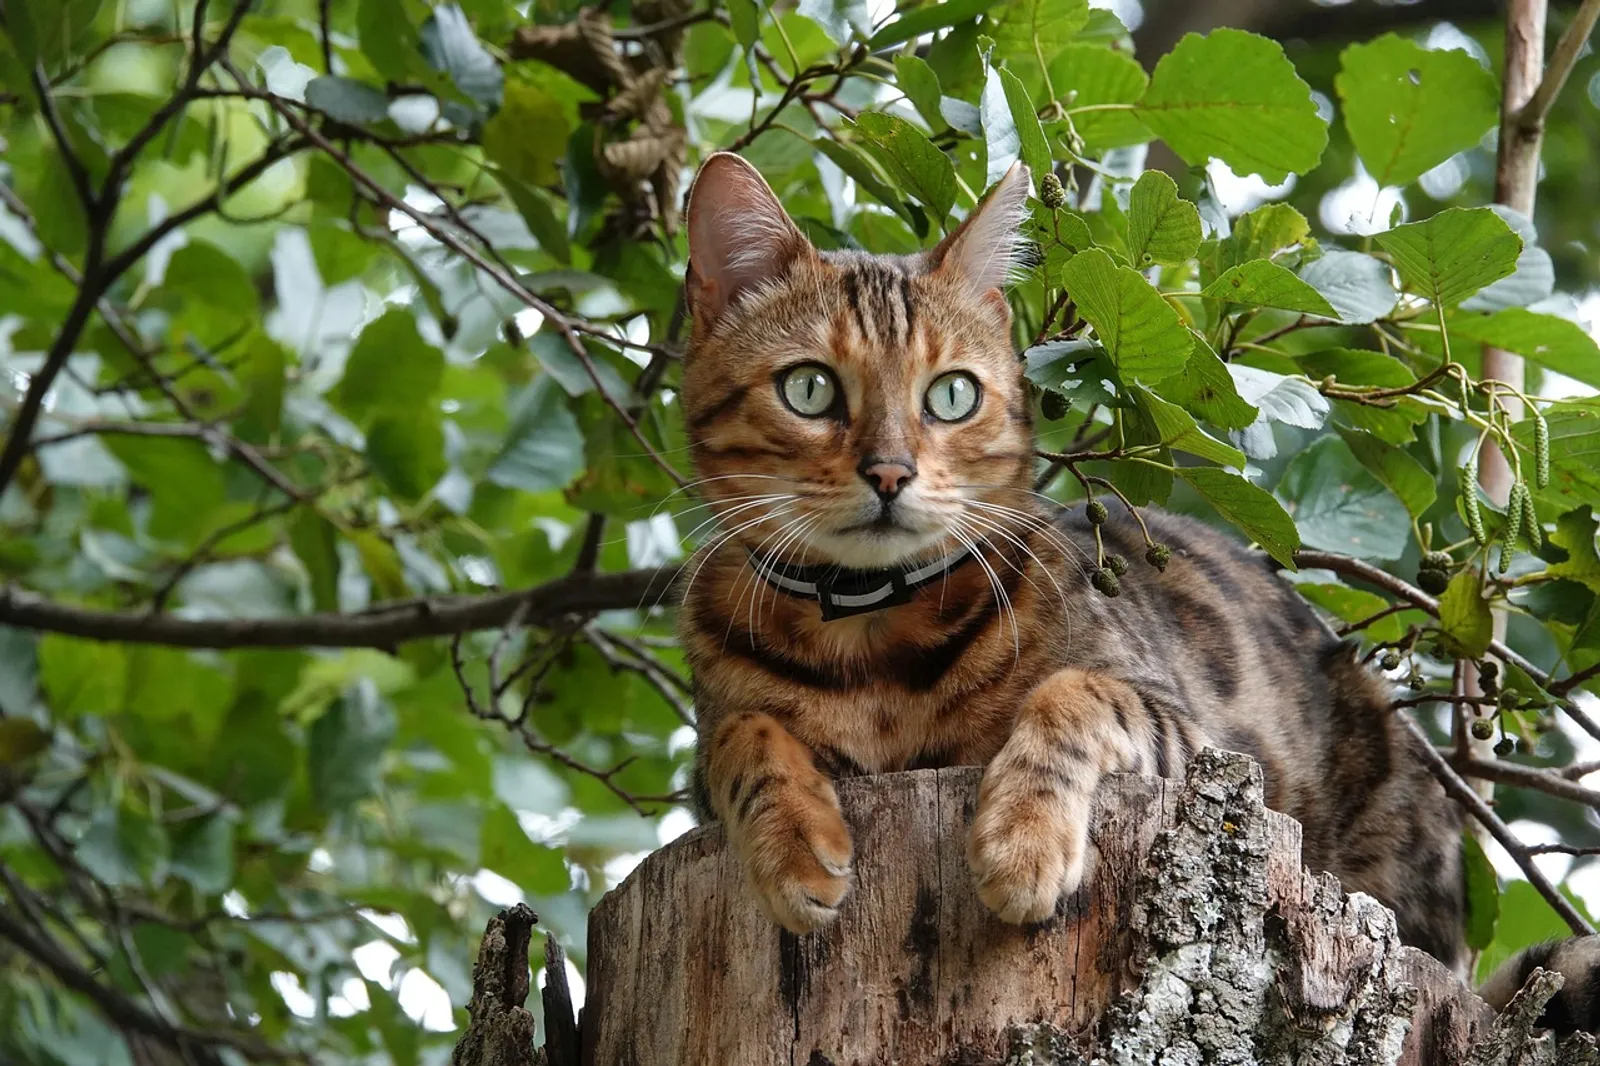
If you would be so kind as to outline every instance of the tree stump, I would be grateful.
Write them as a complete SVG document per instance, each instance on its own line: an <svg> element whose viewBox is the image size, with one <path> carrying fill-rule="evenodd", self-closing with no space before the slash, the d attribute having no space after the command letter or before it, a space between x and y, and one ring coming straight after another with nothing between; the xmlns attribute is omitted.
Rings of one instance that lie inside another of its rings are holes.
<svg viewBox="0 0 1600 1066"><path fill-rule="evenodd" d="M856 842L856 885L835 924L801 939L778 930L752 905L720 828L698 829L646 859L591 915L581 1061L589 1066L804 1066L1087 1063L1330 1063L1438 1066L1463 1062L1491 1035L1492 1012L1438 962L1398 942L1393 915L1368 895L1345 895L1334 878L1301 867L1299 823L1263 808L1260 770L1244 756L1207 750L1195 758L1187 782L1118 775L1103 782L1092 827L1091 881L1049 921L1028 929L1000 923L976 898L964 851L982 772L971 768L908 772L840 782L839 794Z"/></svg>

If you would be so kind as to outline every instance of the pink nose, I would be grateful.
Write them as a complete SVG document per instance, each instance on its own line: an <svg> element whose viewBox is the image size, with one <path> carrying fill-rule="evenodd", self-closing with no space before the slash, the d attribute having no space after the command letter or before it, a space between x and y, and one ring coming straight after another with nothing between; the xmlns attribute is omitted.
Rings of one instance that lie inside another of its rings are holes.
<svg viewBox="0 0 1600 1066"><path fill-rule="evenodd" d="M897 495L906 484L916 476L915 464L910 459L897 459L885 460L874 457L865 460L858 471L876 493L885 499L890 499Z"/></svg>

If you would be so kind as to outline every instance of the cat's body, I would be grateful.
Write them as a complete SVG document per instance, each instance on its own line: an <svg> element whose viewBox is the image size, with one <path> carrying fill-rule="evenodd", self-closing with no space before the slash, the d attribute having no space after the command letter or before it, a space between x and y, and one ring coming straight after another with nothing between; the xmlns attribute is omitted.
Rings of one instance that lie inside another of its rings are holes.
<svg viewBox="0 0 1600 1066"><path fill-rule="evenodd" d="M1191 521L1142 509L1152 537L1172 549L1164 571L1143 562L1147 540L1122 509L1099 528L1106 552L1135 560L1112 599L1089 586L1100 552L1085 509L1064 510L1030 491L1035 467L1030 409L1000 287L1011 267L1028 176L1016 167L959 229L925 257L819 253L802 238L757 174L737 157L718 154L703 167L690 201L692 338L682 396L699 484L723 531L691 564L680 630L694 675L699 737L695 791L702 815L723 821L762 908L787 929L804 933L831 919L850 887L851 842L830 783L833 776L961 764L987 766L968 848L981 899L1009 922L1042 921L1083 880L1090 799L1102 774L1123 771L1179 776L1192 753L1207 745L1247 752L1262 764L1269 804L1302 822L1306 861L1395 909L1403 938L1458 968L1464 959L1459 815L1390 719L1389 694L1260 556ZM858 590L889 579L895 604L827 620L817 598L761 575L757 564L821 580L840 570Z"/></svg>
<svg viewBox="0 0 1600 1066"><path fill-rule="evenodd" d="M1051 526L1016 532L1038 559L1003 541L987 558L1011 604L1003 608L983 568L970 562L909 605L822 623L817 604L753 582L741 547L725 546L697 578L682 624L702 723L702 808L728 818L713 792L721 780L737 814L760 816L781 775L719 767L717 741L744 732L739 722L782 729L801 743L826 777L954 765L991 765L977 834L1015 832L1020 878L1015 888L997 887L986 899L1019 898L1009 916L1037 921L1041 905L1053 908L1068 861L1082 855L1088 800L1100 773L1122 771L1180 777L1190 756L1204 745L1245 752L1262 764L1268 805L1302 822L1306 864L1336 873L1348 890L1368 891L1395 909L1403 938L1452 965L1460 963L1463 909L1458 812L1417 759L1398 749L1407 736L1390 722L1385 690L1259 556L1247 553L1198 523L1145 510L1152 534L1174 551L1165 573L1137 562L1121 580L1121 595L1111 600L1089 587L1082 561L1096 550L1082 507L1059 513ZM1038 681L1062 672L1057 713L1032 723L1039 736L997 764ZM1145 550L1137 525L1115 517L1102 528L1107 549L1138 560Z"/></svg>

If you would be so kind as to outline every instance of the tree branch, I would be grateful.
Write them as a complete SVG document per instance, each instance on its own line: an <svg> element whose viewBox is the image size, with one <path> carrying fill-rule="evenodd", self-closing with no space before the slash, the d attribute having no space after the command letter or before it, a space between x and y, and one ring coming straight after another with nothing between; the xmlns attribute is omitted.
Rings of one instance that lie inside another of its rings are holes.
<svg viewBox="0 0 1600 1066"><path fill-rule="evenodd" d="M31 75L34 89L39 101L41 113L60 152L71 182L85 213L92 223L95 215L99 212L99 200L93 191L87 171L81 159L74 150L58 110L42 65L35 65Z"/></svg>
<svg viewBox="0 0 1600 1066"><path fill-rule="evenodd" d="M408 641L502 627L519 615L523 624L541 624L566 615L641 608L674 602L677 566L609 574L575 574L532 589L497 594L416 600L381 606L360 614L324 613L292 617L211 619L154 616L144 613L103 611L54 603L13 587L0 590L0 624L53 632L94 640L225 650L246 647L366 647L388 649Z"/></svg>
<svg viewBox="0 0 1600 1066"><path fill-rule="evenodd" d="M1418 756L1451 797L1463 806L1514 859L1527 878L1577 935L1592 935L1595 931L1576 909L1541 872L1521 843L1482 797L1455 771L1411 718L1407 715L1398 715L1398 719L1409 733Z"/></svg>
<svg viewBox="0 0 1600 1066"><path fill-rule="evenodd" d="M1558 41L1539 84L1527 101L1516 113L1516 124L1527 133L1533 134L1542 131L1544 121L1571 73L1600 15L1600 0L1585 0Z"/></svg>
<svg viewBox="0 0 1600 1066"><path fill-rule="evenodd" d="M0 908L0 934L47 970L65 987L86 997L113 1023L125 1030L149 1036L179 1053L183 1061L192 1061L212 1066L222 1066L226 1059L218 1053L218 1048L227 1048L255 1061L301 1061L300 1057L266 1047L247 1035L196 1030L169 1024L123 994L100 983L56 945L42 939L23 921L13 916L7 908Z"/></svg>

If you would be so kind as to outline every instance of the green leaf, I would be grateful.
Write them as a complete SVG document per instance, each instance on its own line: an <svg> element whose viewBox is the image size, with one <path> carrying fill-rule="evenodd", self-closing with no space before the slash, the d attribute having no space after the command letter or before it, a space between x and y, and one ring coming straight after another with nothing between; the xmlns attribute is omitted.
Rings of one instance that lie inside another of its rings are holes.
<svg viewBox="0 0 1600 1066"><path fill-rule="evenodd" d="M234 687L231 676L193 653L180 649L141 644L129 650L123 710L130 716L182 732L196 742L208 742L220 724L223 711L232 700Z"/></svg>
<svg viewBox="0 0 1600 1066"><path fill-rule="evenodd" d="M1436 500L1437 490L1435 478L1410 454L1368 433L1341 429L1340 435L1357 459L1401 501L1413 518L1420 519Z"/></svg>
<svg viewBox="0 0 1600 1066"><path fill-rule="evenodd" d="M1221 269L1259 259L1272 259L1285 250L1310 243L1310 225L1297 209L1286 203L1268 203L1248 212L1235 221L1232 232L1226 240L1227 258L1219 264Z"/></svg>
<svg viewBox="0 0 1600 1066"><path fill-rule="evenodd" d="M1468 569L1455 574L1439 601L1440 625L1451 653L1455 656L1478 659L1486 652L1493 635L1493 622L1491 610L1479 587L1477 571Z"/></svg>
<svg viewBox="0 0 1600 1066"><path fill-rule="evenodd" d="M383 414L373 421L367 432L366 445L367 458L377 476L403 500L416 500L433 488L446 472L443 431L438 415L428 410L410 412L395 411Z"/></svg>
<svg viewBox="0 0 1600 1066"><path fill-rule="evenodd" d="M375 245L340 221L320 220L307 228L318 275L325 289L359 277L371 265L375 257Z"/></svg>
<svg viewBox="0 0 1600 1066"><path fill-rule="evenodd" d="M1260 410L1240 397L1235 381L1228 368L1203 339L1197 337L1184 373L1168 377L1160 383L1159 390L1162 396L1182 406L1197 416L1221 428L1235 430L1244 429L1256 421Z"/></svg>
<svg viewBox="0 0 1600 1066"><path fill-rule="evenodd" d="M911 205L884 181L869 159L855 146L826 136L816 138L812 144L856 182L861 189L892 210L920 233L925 233L928 225L926 216Z"/></svg>
<svg viewBox="0 0 1600 1066"><path fill-rule="evenodd" d="M1475 146L1498 121L1499 89L1495 77L1464 50L1428 49L1390 33L1372 41L1349 45L1341 55L1341 69L1335 79L1346 127L1364 165L1380 186L1406 185L1456 153Z"/></svg>
<svg viewBox="0 0 1600 1066"><path fill-rule="evenodd" d="M927 33L966 22L977 17L993 6L998 0L949 0L943 3L927 4L913 8L877 31L868 42L868 51L875 53Z"/></svg>
<svg viewBox="0 0 1600 1066"><path fill-rule="evenodd" d="M1132 188L1128 212L1129 225L1128 248L1131 262L1140 268L1151 262L1167 265L1180 265L1197 254L1202 234L1198 209L1194 204L1179 198L1176 183L1161 170L1145 171Z"/></svg>
<svg viewBox="0 0 1600 1066"><path fill-rule="evenodd" d="M15 45L19 58L29 64L40 63L48 71L52 71L61 60L78 52L87 42L94 29L95 20L104 0L12 0L12 13L7 22L7 33Z"/></svg>
<svg viewBox="0 0 1600 1066"><path fill-rule="evenodd" d="M1050 171L1052 166L1051 152L1030 96L1020 80L1009 71L991 67L981 104L987 133L991 120L991 113L998 115L1002 106L1008 115L1017 143L1016 152L1037 181ZM991 184L1004 175L1003 170L996 175L992 146L988 176ZM991 100L998 90L999 100Z"/></svg>
<svg viewBox="0 0 1600 1066"><path fill-rule="evenodd" d="M1277 493L1294 520L1304 542L1310 546L1376 560L1394 560L1403 555L1411 534L1411 522L1381 482L1361 466L1349 448L1336 437L1323 437L1291 459L1277 487Z"/></svg>
<svg viewBox="0 0 1600 1066"><path fill-rule="evenodd" d="M1398 388L1413 384L1417 378L1394 357L1378 352L1360 349L1328 349L1296 357L1309 378L1320 380L1331 375L1342 384ZM1431 409L1413 401L1402 399L1393 408L1380 408L1345 400L1334 401L1334 409L1342 424L1370 432L1391 444L1405 444L1414 438L1416 426L1427 421Z"/></svg>
<svg viewBox="0 0 1600 1066"><path fill-rule="evenodd" d="M356 22L363 55L384 79L398 84L412 80L411 75L421 67L416 29L409 19L401 0L360 0Z"/></svg>
<svg viewBox="0 0 1600 1066"><path fill-rule="evenodd" d="M940 110L942 92L937 75L926 61L915 55L902 54L895 57L896 83L932 130L940 130L946 124ZM819 137L815 142L820 148L825 144L845 147L829 137Z"/></svg>
<svg viewBox="0 0 1600 1066"><path fill-rule="evenodd" d="M995 59L1050 57L1074 38L1087 22L1089 11L1088 0L1005 0L1004 4L986 14L985 33L995 41Z"/></svg>
<svg viewBox="0 0 1600 1066"><path fill-rule="evenodd" d="M1579 400L1553 404L1543 410L1549 429L1549 445L1551 461L1551 481L1547 488L1534 491L1539 502L1549 504L1563 511L1586 505L1600 507L1600 402ZM1512 426L1513 435L1524 455L1524 467L1532 461L1534 426L1533 419L1523 419Z"/></svg>
<svg viewBox="0 0 1600 1066"><path fill-rule="evenodd" d="M539 492L563 488L584 469L584 438L561 390L551 376L545 374L534 381L516 400L511 411L511 424L501 449L486 474L489 481L502 486L528 492Z"/></svg>
<svg viewBox="0 0 1600 1066"><path fill-rule="evenodd" d="M1517 353L1534 362L1595 388L1600 388L1600 348L1588 332L1568 319L1516 307L1488 314L1458 313L1448 319L1447 325L1452 337L1462 337Z"/></svg>
<svg viewBox="0 0 1600 1066"><path fill-rule="evenodd" d="M238 336L242 326L260 317L257 292L249 276L237 260L215 245L202 241L192 240L172 255L162 283L156 291L154 303L168 310L173 317L170 329L175 342L190 337L208 350L216 348Z"/></svg>
<svg viewBox="0 0 1600 1066"><path fill-rule="evenodd" d="M1283 266L1267 260L1254 260L1230 268L1202 291L1203 296L1249 307L1275 307L1331 319L1337 318L1337 312L1317 290Z"/></svg>
<svg viewBox="0 0 1600 1066"><path fill-rule="evenodd" d="M1342 621L1351 624L1363 621L1381 612L1390 606L1389 602L1376 594L1338 584L1314 583L1295 584L1296 590L1303 598L1335 615ZM1397 641L1403 637L1406 628L1399 614L1388 616L1364 628L1362 632L1372 641Z"/></svg>
<svg viewBox="0 0 1600 1066"><path fill-rule="evenodd" d="M0 718L0 768L15 767L26 762L50 746L51 734L32 719L19 717Z"/></svg>
<svg viewBox="0 0 1600 1066"><path fill-rule="evenodd" d="M1597 554L1596 541L1597 523L1591 506L1584 506L1560 516L1548 540L1566 552L1567 559L1548 565L1549 576L1578 582L1600 594L1600 554Z"/></svg>
<svg viewBox="0 0 1600 1066"><path fill-rule="evenodd" d="M336 404L358 422L364 423L383 413L413 414L431 409L443 375L444 354L421 338L411 311L395 307L365 327L351 352L341 380L331 396Z"/></svg>
<svg viewBox="0 0 1600 1066"><path fill-rule="evenodd" d="M1449 208L1420 222L1405 224L1375 236L1379 245L1389 253L1405 285L1442 306L1452 307L1490 283L1514 272L1522 246L1522 240L1500 216L1488 208Z"/></svg>
<svg viewBox="0 0 1600 1066"><path fill-rule="evenodd" d="M481 835L481 864L516 884L527 895L553 895L567 891L570 885L570 878L560 851L531 841L511 810L501 804L493 804L484 817Z"/></svg>
<svg viewBox="0 0 1600 1066"><path fill-rule="evenodd" d="M1399 298L1392 285L1389 268L1382 262L1365 254L1338 249L1327 249L1322 256L1301 268L1300 278L1319 292L1333 308L1342 322L1353 324L1366 324L1388 315Z"/></svg>
<svg viewBox="0 0 1600 1066"><path fill-rule="evenodd" d="M290 544L295 554L307 571L314 609L321 611L334 611L338 609L338 587L339 561L337 550L337 531L329 521L309 508L301 508L296 510L289 524Z"/></svg>
<svg viewBox="0 0 1600 1066"><path fill-rule="evenodd" d="M957 190L955 171L950 159L919 130L904 119L881 112L864 112L856 119L855 128L869 150L901 186L930 208L939 221L947 217L955 201Z"/></svg>
<svg viewBox="0 0 1600 1066"><path fill-rule="evenodd" d="M232 820L227 815L211 814L184 824L174 832L170 861L172 873L184 879L201 895L218 895L230 888L234 880L234 833Z"/></svg>
<svg viewBox="0 0 1600 1066"><path fill-rule="evenodd" d="M1538 245L1536 228L1528 217L1505 205L1491 204L1489 208L1505 219L1523 241L1523 249L1518 259L1517 268L1512 274L1489 285L1463 302L1461 306L1464 310L1481 311L1495 311L1513 308L1531 307L1552 296L1556 281L1554 263L1549 253Z"/></svg>
<svg viewBox="0 0 1600 1066"><path fill-rule="evenodd" d="M321 810L329 813L345 809L374 793L378 785L382 757L395 733L396 723L393 710L370 681L364 680L352 686L310 725L306 746L309 777L313 799Z"/></svg>
<svg viewBox="0 0 1600 1066"><path fill-rule="evenodd" d="M37 654L40 684L49 706L56 716L66 718L86 714L111 715L123 707L127 671L126 654L120 646L46 633L39 639Z"/></svg>
<svg viewBox="0 0 1600 1066"><path fill-rule="evenodd" d="M434 70L446 73L461 92L491 112L502 103L503 75L498 64L478 39L462 9L455 4L439 4L423 24L420 33L420 45L424 59Z"/></svg>
<svg viewBox="0 0 1600 1066"><path fill-rule="evenodd" d="M759 39L761 19L766 7L757 0L727 0L726 7L733 32L741 47L748 52Z"/></svg>
<svg viewBox="0 0 1600 1066"><path fill-rule="evenodd" d="M1177 473L1199 493L1219 514L1253 539L1273 558L1291 570L1295 569L1294 555L1301 543L1294 522L1271 494L1237 475L1217 468L1197 467L1180 467Z"/></svg>
<svg viewBox="0 0 1600 1066"><path fill-rule="evenodd" d="M1190 33L1158 62L1145 95L1134 114L1191 166L1202 166L1214 155L1240 175L1256 173L1269 182L1280 182L1290 173L1305 174L1317 165L1327 141L1327 126L1319 116L1308 85L1300 79L1278 43L1243 31L1220 28L1203 37Z"/></svg>
<svg viewBox="0 0 1600 1066"><path fill-rule="evenodd" d="M1163 400L1145 389L1137 386L1130 386L1127 390L1141 412L1155 430L1162 445L1217 463L1241 469L1246 465L1244 453L1205 434L1190 415L1177 405Z"/></svg>
<svg viewBox="0 0 1600 1066"><path fill-rule="evenodd" d="M1495 937L1495 928L1500 912L1499 883L1494 868L1473 832L1462 833L1463 861L1466 890L1466 923L1465 934L1468 947L1475 951L1481 951L1489 947Z"/></svg>
<svg viewBox="0 0 1600 1066"><path fill-rule="evenodd" d="M306 104L327 114L339 122L352 126L370 125L385 121L389 116L389 97L382 89L348 77L325 75L313 79L307 84L304 93Z"/></svg>
<svg viewBox="0 0 1600 1066"><path fill-rule="evenodd" d="M1493 942L1478 960L1477 980L1483 981L1517 952L1524 948L1548 941L1568 938L1573 935L1572 930L1535 887L1525 880L1513 880L1506 885L1500 897L1498 921ZM1583 902L1575 897L1570 888L1564 887L1559 891L1586 917L1590 917Z"/></svg>
<svg viewBox="0 0 1600 1066"><path fill-rule="evenodd" d="M1117 265L1104 250L1092 249L1074 256L1063 269L1063 280L1084 318L1093 325L1097 336L1125 380L1158 381L1182 369L1193 347L1193 335L1184 327L1175 310L1137 271Z"/></svg>
<svg viewBox="0 0 1600 1066"><path fill-rule="evenodd" d="M833 41L841 45L848 44L858 33L865 38L871 31L871 18L866 0L799 0L795 10L801 15L809 18L818 23Z"/></svg>
<svg viewBox="0 0 1600 1066"><path fill-rule="evenodd" d="M126 466L132 479L150 493L154 503L149 524L149 534L160 539L190 544L204 536L217 508L226 495L224 468L200 441L170 438L117 436L105 439L104 443Z"/></svg>
<svg viewBox="0 0 1600 1066"><path fill-rule="evenodd" d="M91 875L113 888L158 885L166 873L169 841L161 826L143 813L124 805L120 807L101 807L94 812L86 829L77 842L74 854Z"/></svg>
<svg viewBox="0 0 1600 1066"><path fill-rule="evenodd" d="M562 103L548 91L535 85L513 82L505 88L503 105L483 127L481 142L485 154L505 172L529 185L540 186L558 182L571 131Z"/></svg>
<svg viewBox="0 0 1600 1066"><path fill-rule="evenodd" d="M1091 154L1113 148L1141 144L1151 139L1151 132L1137 119L1131 106L1126 110L1078 110L1109 105L1134 105L1145 92L1149 79L1142 67L1130 55L1098 45L1072 44L1061 49L1048 66L1051 84L1060 99L1071 98L1069 112L1074 128Z"/></svg>
<svg viewBox="0 0 1600 1066"><path fill-rule="evenodd" d="M544 251L563 264L571 265L571 248L565 222L558 216L549 194L497 168L493 168L492 172L510 197L528 227L530 233Z"/></svg>

